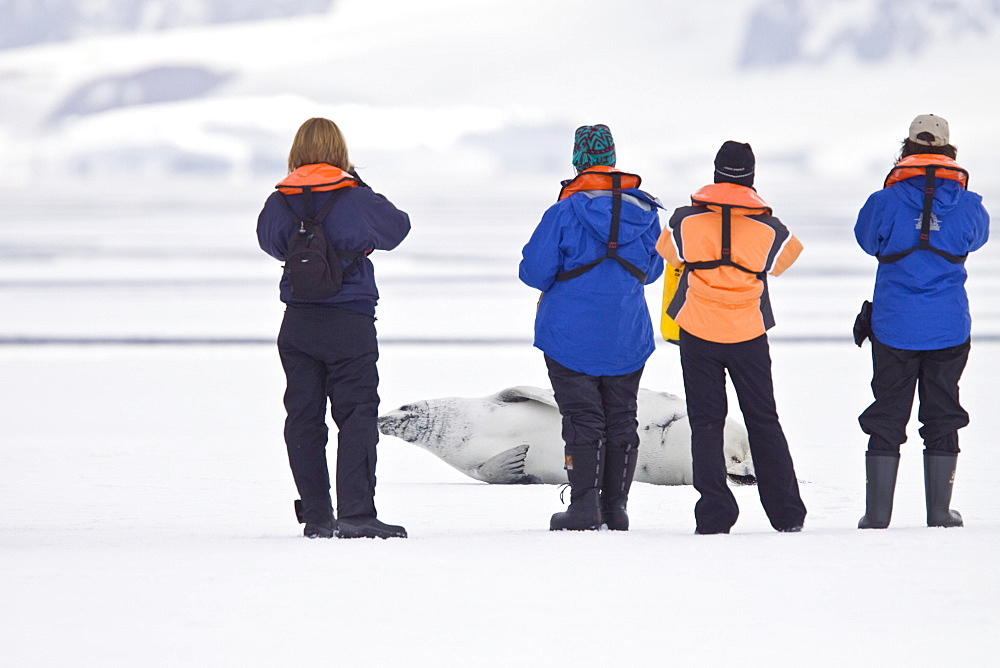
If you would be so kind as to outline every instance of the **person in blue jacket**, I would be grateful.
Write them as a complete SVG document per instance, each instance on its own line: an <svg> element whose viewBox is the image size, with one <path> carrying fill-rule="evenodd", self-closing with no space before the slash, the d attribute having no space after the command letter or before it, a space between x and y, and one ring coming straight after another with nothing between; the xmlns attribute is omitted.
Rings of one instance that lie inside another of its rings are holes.
<svg viewBox="0 0 1000 668"><path fill-rule="evenodd" d="M868 329L862 323L856 336L859 346L867 333L872 341L874 402L858 418L862 429L869 437L866 461L866 510L858 528L886 528L890 522L901 444L906 441L906 426L911 413L915 388L919 397L920 434L924 442L925 495L928 526L962 526L961 515L949 508L959 447L957 430L967 425L970 417L960 404L958 383L970 353L971 320L966 289L965 256L987 243L990 220L979 195L967 189L969 174L956 163L957 150L950 142L948 121L938 116L921 114L913 120L897 161L886 180L884 188L870 196L858 216L854 235L863 250L879 259Z"/></svg>
<svg viewBox="0 0 1000 668"><path fill-rule="evenodd" d="M660 233L657 199L639 189L641 177L617 170L614 140L607 125L588 125L576 129L573 158L577 177L563 182L558 201L547 210L524 248L518 274L524 283L541 291L535 322L534 346L542 350L562 420L562 434L565 444L565 466L572 491L569 509L551 516L550 530L594 530L605 524L612 530L628 530L627 499L637 460L637 394L643 367L654 349L652 324L643 289L663 273L663 263L654 246Z"/></svg>
<svg viewBox="0 0 1000 668"><path fill-rule="evenodd" d="M286 270L280 282L280 300L287 304L277 343L287 383L284 399L287 414L284 431L290 465L300 498L295 511L307 537L406 537L406 529L378 521L374 504L378 406L378 351L374 314L378 297L373 266L366 254L376 250L393 250L410 231L409 216L361 181L350 163L345 139L336 124L325 118L311 118L298 129L289 154L288 175L266 201L257 221L259 246L277 260L285 261L289 242L304 217L326 214L321 223L329 244L343 255L363 259L340 262L345 269L341 290L326 299L303 299L295 295ZM328 401L339 433L336 463L337 520L333 513L326 450L328 431L325 416Z"/></svg>

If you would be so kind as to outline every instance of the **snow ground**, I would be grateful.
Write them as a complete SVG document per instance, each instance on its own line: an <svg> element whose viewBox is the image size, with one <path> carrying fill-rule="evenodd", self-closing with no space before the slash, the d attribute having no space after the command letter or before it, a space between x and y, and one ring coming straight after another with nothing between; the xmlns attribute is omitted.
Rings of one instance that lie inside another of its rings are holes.
<svg viewBox="0 0 1000 668"><path fill-rule="evenodd" d="M954 502L967 521L961 530L924 527L920 449L914 427L901 467L892 528L875 533L855 529L864 506L863 438L855 419L868 402L869 356L847 338L859 302L868 295L875 266L853 246L847 211L816 220L803 202L776 196L772 203L807 246L797 266L771 284L778 323L772 338L777 398L810 513L803 534L778 535L769 528L753 488L736 488L743 514L731 536L693 536L694 489L636 484L631 499L632 532L575 535L547 532L548 516L561 508L555 486L489 486L468 479L425 451L391 437L382 440L377 501L383 518L408 527L407 541L306 541L291 513L295 494L281 442L283 377L272 342L282 313L276 298L278 264L260 253L251 228L260 202L202 204L47 202L44 210L16 197L0 213L0 313L0 422L0 662L14 666L280 666L315 660L346 666L548 665L567 661L591 665L990 665L998 576L991 559L1000 546L1000 500L990 463L1000 423L991 395L1000 369L1000 314L994 288L1000 277L1000 246L988 246L969 260L976 340L962 391L973 422L964 432ZM527 191L514 199L399 201L413 216L414 231L398 250L374 257L380 279L381 393L385 411L418 398L488 395L514 384L547 385L544 364L529 342L535 294L515 280L520 249L552 195ZM643 386L682 394L676 349L663 343L649 361ZM658 310L659 284L649 288L650 307ZM152 337L162 345L131 345Z"/></svg>
<svg viewBox="0 0 1000 668"><path fill-rule="evenodd" d="M990 463L1000 417L990 404L1000 361L998 344L977 344L962 389L974 422L965 430L954 503L968 526L950 530L923 527L922 471L915 433L902 461L893 525L888 531L862 532L854 528L863 510L863 439L854 419L867 403L867 354L848 344L773 344L777 398L810 513L803 534L773 533L751 487L735 488L743 513L731 536L693 536L694 489L635 484L630 509L634 528L628 533L554 534L547 531L548 514L561 508L555 486L491 486L470 480L431 455L394 438L382 439L377 502L384 519L405 524L412 537L405 541L309 541L301 538L290 507L295 494L281 445L281 370L272 346L0 346L4 417L0 423L0 579L4 593L0 655L9 666L278 666L312 660L347 666L447 665L657 665L992 665L990 633L998 620L994 598L1000 583L992 558L1000 547L999 495ZM546 383L540 355L527 345L385 345L381 360L383 408L434 396L482 396L508 385ZM663 345L648 366L644 386L680 392L676 350Z"/></svg>

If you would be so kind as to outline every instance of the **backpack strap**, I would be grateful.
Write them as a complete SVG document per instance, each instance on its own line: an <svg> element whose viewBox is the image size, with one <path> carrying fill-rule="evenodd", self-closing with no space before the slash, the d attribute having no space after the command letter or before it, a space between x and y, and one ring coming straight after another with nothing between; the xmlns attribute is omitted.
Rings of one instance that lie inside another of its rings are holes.
<svg viewBox="0 0 1000 668"><path fill-rule="evenodd" d="M764 279L767 272L756 272L732 261L731 244L732 205L720 205L722 222L721 227L721 258L717 260L685 263L685 268L693 270L712 269L722 266L731 266L743 272L755 275L759 279Z"/></svg>
<svg viewBox="0 0 1000 668"><path fill-rule="evenodd" d="M621 173L612 172L612 218L607 245L606 254L587 264L566 271L558 272L555 277L555 281L559 282L568 280L583 275L608 259L614 259L630 274L642 283L646 283L647 275L636 266L618 255L618 242L620 231L620 222L622 202Z"/></svg>
<svg viewBox="0 0 1000 668"><path fill-rule="evenodd" d="M299 233L306 233L306 223L313 225L322 223L343 191L339 189L331 191L329 197L318 212L312 213L314 207L313 192L310 186L302 186L303 203L305 210L305 215L301 216L292 208L286 194L279 191L281 202L292 216L299 221ZM335 256L338 261L350 261L341 271L345 275L356 267L370 253L366 251L349 251L338 249L328 244L328 250Z"/></svg>
<svg viewBox="0 0 1000 668"><path fill-rule="evenodd" d="M921 226L918 245L920 249L927 250L931 248L929 240L931 228L933 200L936 188L935 172L937 168L933 166L926 167L925 184L922 211Z"/></svg>
<svg viewBox="0 0 1000 668"><path fill-rule="evenodd" d="M936 188L936 180L935 173L939 166L934 165L927 165L925 169L925 183L920 231L918 245L901 252L876 257L880 264L887 264L896 262L906 257L917 250L928 250L955 264L960 264L965 262L968 254L959 256L951 254L930 245L930 234L931 230L933 201Z"/></svg>
<svg viewBox="0 0 1000 668"><path fill-rule="evenodd" d="M304 210L304 216L300 216L291 206L285 194L278 191L281 196L281 201L292 216L301 222L314 223L323 221L330 211L341 193L339 189L331 191L329 196L319 212L314 212L314 206L313 189L308 186L302 186L302 191Z"/></svg>
<svg viewBox="0 0 1000 668"><path fill-rule="evenodd" d="M294 211L289 202L286 195L280 191L278 191L280 196L279 200L292 217L296 220L301 222L302 218L299 214Z"/></svg>

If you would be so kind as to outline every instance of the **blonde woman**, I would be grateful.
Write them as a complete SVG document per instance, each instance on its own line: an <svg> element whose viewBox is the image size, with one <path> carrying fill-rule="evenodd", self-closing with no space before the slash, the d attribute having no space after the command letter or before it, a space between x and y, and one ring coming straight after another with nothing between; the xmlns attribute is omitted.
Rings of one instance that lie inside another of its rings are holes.
<svg viewBox="0 0 1000 668"><path fill-rule="evenodd" d="M277 343L287 382L284 400L287 415L284 432L292 474L300 497L295 511L307 537L407 537L404 527L388 525L378 520L374 503L378 404L378 351L374 316L378 296L370 254L373 250L393 250L410 230L409 216L364 184L353 169L342 133L333 121L312 117L299 128L289 153L288 174L266 201L258 219L257 234L261 249L286 265L280 284L280 297L286 308ZM326 237L327 273L342 278L340 284L316 286L296 275L288 256L307 239ZM339 432L336 470L337 520L333 514L326 450L328 431L325 416L328 403Z"/></svg>

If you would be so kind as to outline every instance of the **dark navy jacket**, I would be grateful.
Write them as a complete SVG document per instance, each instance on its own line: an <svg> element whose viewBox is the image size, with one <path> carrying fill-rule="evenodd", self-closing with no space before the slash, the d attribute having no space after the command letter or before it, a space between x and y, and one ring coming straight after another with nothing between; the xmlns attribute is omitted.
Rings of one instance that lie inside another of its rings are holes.
<svg viewBox="0 0 1000 668"><path fill-rule="evenodd" d="M935 350L963 344L970 337L971 319L965 285L967 274L965 264L955 264L931 252L918 250L894 263L878 264L873 301L872 330L877 340L891 347L908 350ZM870 255L884 256L904 251L917 245L919 240L923 202L924 176L906 179L872 194L860 212L855 227L855 235L860 246ZM978 194L964 189L956 180L937 178L932 210L931 245L952 255L964 255L978 249L986 243L989 233L989 217Z"/></svg>
<svg viewBox="0 0 1000 668"><path fill-rule="evenodd" d="M324 220L324 230L331 245L340 250L353 251L391 250L398 246L410 231L409 217L383 196L356 182L348 174L328 165L306 165L292 174L291 183L319 186L330 181L331 176L342 175L350 185L343 185L334 190L313 192L314 210L319 211L330 196L339 197ZM286 196L292 208L300 215L304 213L304 195L275 192L266 201L258 219L257 232L260 248L278 260L284 261L289 240L298 223L278 198ZM324 304L373 315L379 295L376 287L373 264L366 257L351 272L344 276L343 287L337 295L320 302L307 302L292 299L288 280L283 274L280 284L280 301L293 304Z"/></svg>

